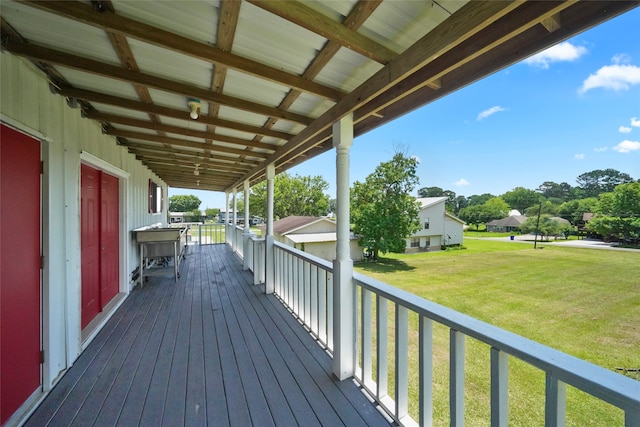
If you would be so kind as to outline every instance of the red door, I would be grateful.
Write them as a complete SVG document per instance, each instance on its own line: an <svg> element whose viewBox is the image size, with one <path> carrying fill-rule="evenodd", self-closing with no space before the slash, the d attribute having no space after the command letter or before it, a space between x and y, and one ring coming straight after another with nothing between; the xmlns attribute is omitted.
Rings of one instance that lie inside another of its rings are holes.
<svg viewBox="0 0 640 427"><path fill-rule="evenodd" d="M81 279L82 286L81 309L81 325L83 330L88 324L101 311L100 296L100 230L99 226L100 216L100 171L83 164L81 168Z"/></svg>
<svg viewBox="0 0 640 427"><path fill-rule="evenodd" d="M40 142L0 124L0 424L4 424L13 413L41 386L40 368L41 331L40 285L40 229Z"/></svg>
<svg viewBox="0 0 640 427"><path fill-rule="evenodd" d="M102 172L101 189L101 231L100 235L101 241L101 266L100 270L101 274L101 296L102 308L115 297L119 290L119 183L117 178Z"/></svg>
<svg viewBox="0 0 640 427"><path fill-rule="evenodd" d="M81 325L83 329L96 317L118 292L119 288L119 195L117 178L83 164L81 168L81 258L82 302Z"/></svg>

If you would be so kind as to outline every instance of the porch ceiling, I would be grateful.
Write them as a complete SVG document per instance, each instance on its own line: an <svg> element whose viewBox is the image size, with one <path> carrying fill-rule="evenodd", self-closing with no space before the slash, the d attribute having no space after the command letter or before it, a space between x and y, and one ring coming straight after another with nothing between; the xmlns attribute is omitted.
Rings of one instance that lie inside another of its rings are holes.
<svg viewBox="0 0 640 427"><path fill-rule="evenodd" d="M247 0L179 1L1 1L2 49L29 58L46 73L55 91L80 107L87 118L101 122L103 131L115 138L170 186L224 191L239 187L246 178L255 184L264 178L265 165L274 161L279 173L331 148L331 123L353 111L357 136L584 30L637 6L640 1L507 1L473 2L448 0L426 1L377 0L371 1L265 1ZM190 119L187 102L190 97L202 101L199 119ZM195 164L199 164L199 175L194 175Z"/></svg>

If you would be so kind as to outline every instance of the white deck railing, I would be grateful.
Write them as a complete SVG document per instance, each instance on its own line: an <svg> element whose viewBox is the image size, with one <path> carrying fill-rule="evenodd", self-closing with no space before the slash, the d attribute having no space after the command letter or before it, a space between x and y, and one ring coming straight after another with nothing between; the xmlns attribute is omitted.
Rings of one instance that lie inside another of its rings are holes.
<svg viewBox="0 0 640 427"><path fill-rule="evenodd" d="M333 267L330 262L303 252L278 242L274 242L274 275L275 293L310 332L331 354L333 350Z"/></svg>
<svg viewBox="0 0 640 427"><path fill-rule="evenodd" d="M468 338L486 344L490 350L490 417L492 426L507 426L509 401L508 378L510 358L516 358L544 372L546 377L545 396L545 426L564 426L566 409L566 385L573 387L621 409L624 413L625 427L640 427L640 382L530 340L355 272L353 279L357 294L357 346L355 378L394 420L403 425L431 425L433 414L433 324L443 325L449 332L449 404L450 426L462 426L464 421L465 369L465 343ZM331 263L280 243L274 242L274 275L275 293L317 340L331 353L333 349L333 268ZM409 379L418 377L418 403L417 420L409 415ZM410 340L417 340L417 364L409 364ZM409 328L409 317L418 319L417 337ZM391 388L387 382L390 377L393 383ZM389 331L389 319L394 325ZM393 372L389 373L389 366L393 366Z"/></svg>

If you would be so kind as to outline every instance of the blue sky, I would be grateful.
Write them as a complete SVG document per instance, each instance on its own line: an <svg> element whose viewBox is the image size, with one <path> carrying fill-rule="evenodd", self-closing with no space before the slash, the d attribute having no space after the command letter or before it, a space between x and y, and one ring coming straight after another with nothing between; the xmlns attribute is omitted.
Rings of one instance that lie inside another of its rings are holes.
<svg viewBox="0 0 640 427"><path fill-rule="evenodd" d="M397 147L420 160L418 171L420 184L418 188L436 186L467 196L485 193L499 195L519 186L535 189L544 181L566 182L575 187L577 175L597 169L614 168L640 180L640 7L526 60L501 71L355 139L351 152L351 181L364 181L377 165L391 158ZM335 197L335 152L332 150L288 171L294 175L321 175L330 185L328 195ZM176 189L170 189L168 194L195 194L203 201L201 208L223 208L225 199L223 193Z"/></svg>

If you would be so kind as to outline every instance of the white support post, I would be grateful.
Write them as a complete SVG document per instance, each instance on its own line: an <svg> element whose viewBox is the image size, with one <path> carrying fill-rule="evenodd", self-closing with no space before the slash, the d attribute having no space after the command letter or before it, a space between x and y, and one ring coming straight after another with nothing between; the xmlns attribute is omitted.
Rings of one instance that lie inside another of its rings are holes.
<svg viewBox="0 0 640 427"><path fill-rule="evenodd" d="M250 268L249 263L250 259L249 254L250 229L249 212L249 195L250 189L249 180L244 180L244 219L243 242L243 264L244 270L248 270ZM256 274L255 270L253 274Z"/></svg>
<svg viewBox="0 0 640 427"><path fill-rule="evenodd" d="M237 244L238 246L237 237L236 227L237 221L237 189L234 188L233 193L233 217L232 224L230 228L232 233L232 247L234 252L237 252Z"/></svg>
<svg viewBox="0 0 640 427"><path fill-rule="evenodd" d="M336 166L337 188L336 200L337 208L337 233L336 258L333 263L334 279L334 321L333 326L334 330L333 339L334 346L333 361L333 373L340 381L355 375L356 358L356 302L355 287L353 281L353 262L350 256L350 208L349 185L350 151L353 141L353 115L349 114L333 125L333 144L336 149Z"/></svg>
<svg viewBox="0 0 640 427"><path fill-rule="evenodd" d="M275 167L274 163L268 164L266 169L267 187L267 217L265 243L265 293L268 294L274 293L275 287L275 279L274 270L275 266L274 257L274 242L273 227L274 205L274 189Z"/></svg>

